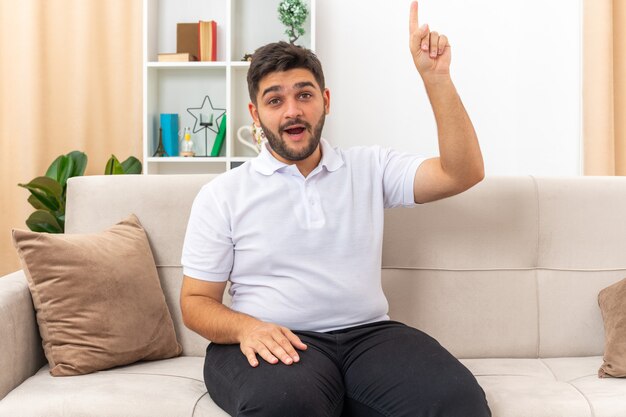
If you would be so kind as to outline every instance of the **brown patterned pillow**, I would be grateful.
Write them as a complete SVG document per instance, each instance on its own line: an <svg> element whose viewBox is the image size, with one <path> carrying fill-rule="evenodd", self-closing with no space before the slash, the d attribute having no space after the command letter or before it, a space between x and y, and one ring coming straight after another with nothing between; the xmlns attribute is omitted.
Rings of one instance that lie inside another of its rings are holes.
<svg viewBox="0 0 626 417"><path fill-rule="evenodd" d="M599 377L611 376L616 377L626 377L626 278L620 281L604 289L599 293L598 300L604 322L605 334L605 343L604 362L599 371Z"/></svg>
<svg viewBox="0 0 626 417"><path fill-rule="evenodd" d="M173 324L158 277L154 260L145 231L134 214L125 220L100 233L88 234L49 234L13 229L13 241L21 260L32 296L45 354L50 366L50 373L55 376L84 374L144 360L171 358L180 354L182 349L177 341Z"/></svg>

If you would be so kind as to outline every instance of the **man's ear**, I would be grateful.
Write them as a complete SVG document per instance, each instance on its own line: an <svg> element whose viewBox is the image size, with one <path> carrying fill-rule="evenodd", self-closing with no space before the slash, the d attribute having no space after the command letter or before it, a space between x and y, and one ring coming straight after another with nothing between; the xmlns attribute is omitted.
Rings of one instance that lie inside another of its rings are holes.
<svg viewBox="0 0 626 417"><path fill-rule="evenodd" d="M327 88L326 87L323 93L324 102L325 114L328 115L330 111L330 90Z"/></svg>
<svg viewBox="0 0 626 417"><path fill-rule="evenodd" d="M255 124L260 127L260 123L258 115L258 111L255 105L251 102L250 102L248 106L249 111L251 116L254 121Z"/></svg>

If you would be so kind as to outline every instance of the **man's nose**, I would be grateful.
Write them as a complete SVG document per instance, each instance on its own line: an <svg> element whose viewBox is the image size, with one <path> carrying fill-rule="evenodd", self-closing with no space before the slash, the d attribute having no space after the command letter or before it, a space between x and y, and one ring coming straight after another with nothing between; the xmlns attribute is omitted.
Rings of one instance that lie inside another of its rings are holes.
<svg viewBox="0 0 626 417"><path fill-rule="evenodd" d="M294 118L299 116L302 115L302 110L300 104L297 100L293 99L287 101L287 103L285 117L290 118Z"/></svg>

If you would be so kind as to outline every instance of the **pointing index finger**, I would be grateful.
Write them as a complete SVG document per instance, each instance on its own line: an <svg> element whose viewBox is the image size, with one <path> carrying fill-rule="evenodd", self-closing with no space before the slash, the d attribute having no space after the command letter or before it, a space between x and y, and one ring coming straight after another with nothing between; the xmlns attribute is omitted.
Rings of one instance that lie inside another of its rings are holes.
<svg viewBox="0 0 626 417"><path fill-rule="evenodd" d="M410 17L409 26L410 32L411 34L416 32L417 28L419 27L418 22L418 2L414 0L411 4L410 11Z"/></svg>

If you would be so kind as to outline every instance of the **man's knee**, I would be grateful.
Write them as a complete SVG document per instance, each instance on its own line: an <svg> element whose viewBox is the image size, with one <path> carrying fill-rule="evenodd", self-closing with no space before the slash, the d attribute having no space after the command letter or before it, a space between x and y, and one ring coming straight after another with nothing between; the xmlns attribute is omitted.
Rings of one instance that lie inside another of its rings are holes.
<svg viewBox="0 0 626 417"><path fill-rule="evenodd" d="M335 365L316 349L311 348L300 353L301 362L288 366L281 363L273 365L261 360L258 367L252 368L240 351L237 345L215 345L208 351L205 363L205 384L210 395L214 402L232 416L266 416L271 417L290 416L340 416L344 392L342 377Z"/></svg>
<svg viewBox="0 0 626 417"><path fill-rule="evenodd" d="M452 417L456 416L477 417L490 417L491 413L486 398L485 393L476 380L468 371L466 375L459 376L453 379L444 387L445 391L440 400L442 413L439 415Z"/></svg>
<svg viewBox="0 0 626 417"><path fill-rule="evenodd" d="M291 417L295 416L326 417L340 416L343 405L343 396L329 397L327 393L314 386L290 384L289 385L272 382L263 387L256 387L249 390L243 390L239 394L236 416L245 417Z"/></svg>

